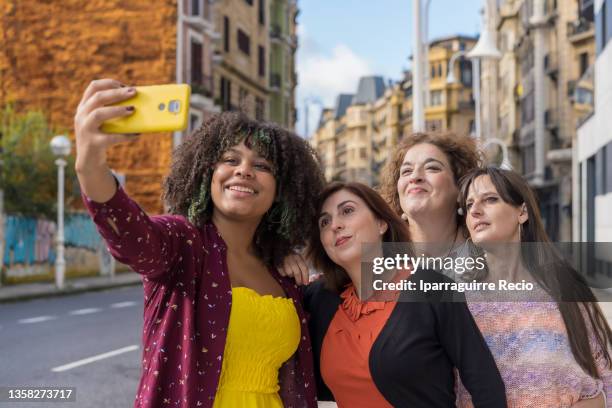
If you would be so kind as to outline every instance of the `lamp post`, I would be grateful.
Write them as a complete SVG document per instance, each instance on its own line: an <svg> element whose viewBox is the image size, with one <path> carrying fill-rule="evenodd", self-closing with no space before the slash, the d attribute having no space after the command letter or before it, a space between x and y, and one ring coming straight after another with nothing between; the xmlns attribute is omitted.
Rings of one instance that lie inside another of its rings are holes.
<svg viewBox="0 0 612 408"><path fill-rule="evenodd" d="M502 152L502 161L499 167L506 170L512 170L512 166L510 160L509 161L508 149L507 145L501 140L497 138L490 138L481 142L481 150L491 145L495 145L499 146Z"/></svg>
<svg viewBox="0 0 612 408"><path fill-rule="evenodd" d="M424 90L423 84L424 80L423 45L422 38L423 34L422 25L421 0L413 0L413 76L412 80L413 94L412 127L414 133L425 131L424 102Z"/></svg>
<svg viewBox="0 0 612 408"><path fill-rule="evenodd" d="M56 239L57 249L57 253L55 265L55 281L57 289L63 289L64 285L65 269L64 246L64 171L67 164L65 157L69 155L71 150L71 141L64 135L57 135L51 141L51 148L54 155L58 157L55 162L58 167L58 195L57 218L57 234Z"/></svg>
<svg viewBox="0 0 612 408"><path fill-rule="evenodd" d="M454 83L456 80L453 73L453 67L455 62L458 57L465 56L471 60L473 69L472 76L473 95L475 104L475 135L477 139L482 139L481 124L481 115L480 96L481 92L480 81L480 62L484 59L490 59L499 60L502 56L500 51L496 47L494 39L495 35L489 23L488 10L488 2L485 2L485 6L483 30L475 46L469 52L461 51L456 52L451 58L448 69L447 83Z"/></svg>

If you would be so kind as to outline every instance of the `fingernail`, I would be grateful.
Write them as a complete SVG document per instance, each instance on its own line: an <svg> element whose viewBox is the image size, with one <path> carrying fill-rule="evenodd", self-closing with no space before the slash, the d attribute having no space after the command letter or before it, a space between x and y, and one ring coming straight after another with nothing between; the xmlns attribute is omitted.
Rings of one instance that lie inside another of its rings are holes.
<svg viewBox="0 0 612 408"><path fill-rule="evenodd" d="M127 111L131 112L135 110L135 107L133 106L127 106L126 109Z"/></svg>
<svg viewBox="0 0 612 408"><path fill-rule="evenodd" d="M120 87L124 88L124 87L128 86L122 83L119 83Z"/></svg>
<svg viewBox="0 0 612 408"><path fill-rule="evenodd" d="M134 93L135 91L136 90L132 87L126 90L128 91L125 92L130 93Z"/></svg>

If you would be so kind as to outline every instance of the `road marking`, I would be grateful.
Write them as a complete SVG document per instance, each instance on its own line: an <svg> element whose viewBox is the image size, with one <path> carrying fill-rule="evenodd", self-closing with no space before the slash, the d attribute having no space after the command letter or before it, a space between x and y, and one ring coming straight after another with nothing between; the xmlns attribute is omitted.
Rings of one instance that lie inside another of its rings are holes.
<svg viewBox="0 0 612 408"><path fill-rule="evenodd" d="M133 345L125 347L119 349L97 355L83 359L57 367L51 369L52 372L61 372L65 371L84 365L115 356L140 349L138 345Z"/></svg>
<svg viewBox="0 0 612 408"><path fill-rule="evenodd" d="M95 313L99 312L103 309L97 308L87 308L83 309L80 309L72 311L68 314L73 315L83 315Z"/></svg>
<svg viewBox="0 0 612 408"><path fill-rule="evenodd" d="M133 301L123 301L125 302L120 302L111 304L110 307L113 308L122 308L136 306L137 304L137 302Z"/></svg>
<svg viewBox="0 0 612 408"><path fill-rule="evenodd" d="M56 316L39 316L37 317L27 318L18 320L18 323L23 324L29 324L38 323L50 320L53 320L57 318Z"/></svg>

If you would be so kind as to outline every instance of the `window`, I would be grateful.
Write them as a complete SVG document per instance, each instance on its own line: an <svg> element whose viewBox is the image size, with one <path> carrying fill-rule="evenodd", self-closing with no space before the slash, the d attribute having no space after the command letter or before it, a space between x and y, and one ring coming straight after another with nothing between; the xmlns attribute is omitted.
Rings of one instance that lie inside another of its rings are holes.
<svg viewBox="0 0 612 408"><path fill-rule="evenodd" d="M253 5L253 0L245 0L245 2L251 6Z"/></svg>
<svg viewBox="0 0 612 408"><path fill-rule="evenodd" d="M605 150L604 160L605 172L605 178L606 180L605 185L605 189L606 193L612 192L612 141L606 145Z"/></svg>
<svg viewBox="0 0 612 408"><path fill-rule="evenodd" d="M589 59L588 54L589 53L585 52L580 54L579 59L580 57L580 71L579 75L580 77L585 73L588 68L589 64Z"/></svg>
<svg viewBox="0 0 612 408"><path fill-rule="evenodd" d="M258 120L264 120L265 118L265 101L262 99L256 96L255 101L255 118Z"/></svg>
<svg viewBox="0 0 612 408"><path fill-rule="evenodd" d="M606 31L606 42L612 38L612 2L609 0L605 0L605 2L603 6L605 8L606 16L606 25L605 23Z"/></svg>
<svg viewBox="0 0 612 408"><path fill-rule="evenodd" d="M265 4L266 4L265 0L259 0L258 16L260 25L265 25Z"/></svg>
<svg viewBox="0 0 612 408"><path fill-rule="evenodd" d="M192 109L189 114L189 126L188 130L190 134L192 132L200 126L203 121L203 117L202 113Z"/></svg>
<svg viewBox="0 0 612 408"><path fill-rule="evenodd" d="M595 32L596 42L596 52L598 56L601 53L605 47L606 42L610 34L608 33L609 27L607 27L607 17L606 12L607 6L606 1L604 1L598 13L596 14L595 18L596 34Z"/></svg>
<svg viewBox="0 0 612 408"><path fill-rule="evenodd" d="M190 0L189 5L190 6L189 13L192 16L200 16L202 15L203 7L202 0Z"/></svg>
<svg viewBox="0 0 612 408"><path fill-rule="evenodd" d="M190 57L191 61L190 68L191 82L194 84L202 84L203 70L202 62L203 60L203 48L202 43L196 42L192 37L190 47Z"/></svg>
<svg viewBox="0 0 612 408"><path fill-rule="evenodd" d="M361 147L359 151L360 157L362 159L366 159L367 155L367 149L365 147Z"/></svg>
<svg viewBox="0 0 612 408"><path fill-rule="evenodd" d="M230 22L228 17L224 15L224 28L223 26L224 34L224 51L229 53L230 49Z"/></svg>
<svg viewBox="0 0 612 408"><path fill-rule="evenodd" d="M521 159L522 163L523 175L528 175L532 174L535 170L535 147L533 143L522 147L521 152Z"/></svg>
<svg viewBox="0 0 612 408"><path fill-rule="evenodd" d="M461 77L461 83L466 86L472 86L472 66L471 62L465 59L461 58L459 62L460 71Z"/></svg>
<svg viewBox="0 0 612 408"><path fill-rule="evenodd" d="M595 195L601 195L605 194L605 186L606 188L605 179L605 162L606 150L604 145L604 148L599 150L595 155Z"/></svg>
<svg viewBox="0 0 612 408"><path fill-rule="evenodd" d="M240 29L238 29L237 36L238 47L244 54L249 55L250 55L250 38L245 32Z"/></svg>
<svg viewBox="0 0 612 408"><path fill-rule="evenodd" d="M228 111L232 109L231 100L231 83L229 80L222 76L220 82L220 91L221 107L223 111Z"/></svg>
<svg viewBox="0 0 612 408"><path fill-rule="evenodd" d="M238 101L239 105L239 109L245 112L249 111L248 106L248 92L245 88L241 87L239 89L239 99Z"/></svg>
<svg viewBox="0 0 612 408"><path fill-rule="evenodd" d="M432 63L431 68L430 78L435 78L436 74L435 66Z"/></svg>
<svg viewBox="0 0 612 408"><path fill-rule="evenodd" d="M525 125L532 122L534 118L535 113L534 106L534 94L532 89L520 102L521 108L521 121L523 125Z"/></svg>
<svg viewBox="0 0 612 408"><path fill-rule="evenodd" d="M434 132L442 130L442 120L427 120L425 126L426 124L426 131Z"/></svg>
<svg viewBox="0 0 612 408"><path fill-rule="evenodd" d="M440 62L437 67L437 75L438 77L442 77L442 72L443 70L442 65Z"/></svg>
<svg viewBox="0 0 612 408"><path fill-rule="evenodd" d="M575 101L577 104L594 105L593 97L593 93L591 90L584 88L578 87L575 91Z"/></svg>
<svg viewBox="0 0 612 408"><path fill-rule="evenodd" d="M260 77L265 77L265 49L263 46L259 46L258 49L258 73Z"/></svg>
<svg viewBox="0 0 612 408"><path fill-rule="evenodd" d="M431 91L430 96L431 105L433 106L442 105L443 101L442 102L443 96L443 95L442 91L438 90L436 91Z"/></svg>

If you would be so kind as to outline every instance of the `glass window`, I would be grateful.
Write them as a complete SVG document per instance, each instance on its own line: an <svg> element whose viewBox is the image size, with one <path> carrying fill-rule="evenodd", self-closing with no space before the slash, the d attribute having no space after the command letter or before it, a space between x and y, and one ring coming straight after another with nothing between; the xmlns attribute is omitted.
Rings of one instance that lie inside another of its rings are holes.
<svg viewBox="0 0 612 408"><path fill-rule="evenodd" d="M245 32L240 29L238 29L237 36L238 47L244 54L249 55L250 55L250 38Z"/></svg>
<svg viewBox="0 0 612 408"><path fill-rule="evenodd" d="M229 39L230 33L230 22L228 17L224 15L224 28L223 26L224 34L224 51L229 53L230 49L230 37Z"/></svg>

